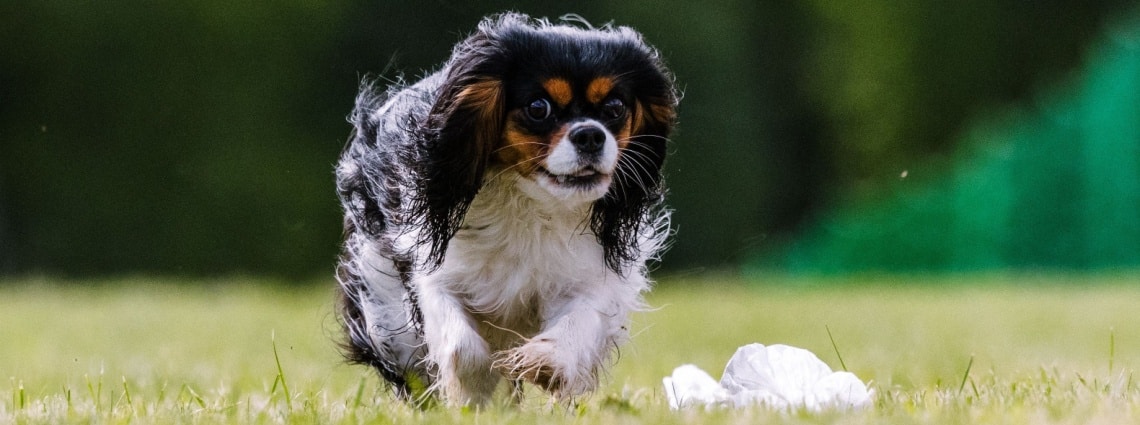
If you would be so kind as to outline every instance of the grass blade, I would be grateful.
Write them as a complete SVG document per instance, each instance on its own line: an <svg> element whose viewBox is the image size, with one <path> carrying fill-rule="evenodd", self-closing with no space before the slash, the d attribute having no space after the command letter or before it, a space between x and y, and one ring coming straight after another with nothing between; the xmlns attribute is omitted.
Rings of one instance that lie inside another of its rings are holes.
<svg viewBox="0 0 1140 425"><path fill-rule="evenodd" d="M19 410L23 410L26 406L26 393L22 379L18 384L18 403L17 405Z"/></svg>
<svg viewBox="0 0 1140 425"><path fill-rule="evenodd" d="M187 383L182 386L182 390L190 395L191 401L195 402L200 408L204 410L208 408L203 398L194 391Z"/></svg>
<svg viewBox="0 0 1140 425"><path fill-rule="evenodd" d="M124 375L122 378L122 383L124 394L125 400L129 408L133 409L134 408L131 394L127 384L127 380Z"/></svg>
<svg viewBox="0 0 1140 425"><path fill-rule="evenodd" d="M958 391L960 393L962 392L969 377L969 374L972 368L974 361L974 356L972 353L967 366L967 367L963 375Z"/></svg>
<svg viewBox="0 0 1140 425"><path fill-rule="evenodd" d="M288 386L286 382L282 366L281 365L275 340L275 332L271 334L271 340L274 357L278 373L275 381L274 388L276 387L276 383L280 382L282 388L285 396L286 403L289 409L292 407L291 396Z"/></svg>
<svg viewBox="0 0 1140 425"><path fill-rule="evenodd" d="M836 343L828 326L824 325L826 330L833 348L844 371L849 371L841 355Z"/></svg>
<svg viewBox="0 0 1140 425"><path fill-rule="evenodd" d="M362 405L363 394L365 389L365 385L366 381L364 376L362 376L359 383L357 390L356 390L352 407L354 408L360 408Z"/></svg>

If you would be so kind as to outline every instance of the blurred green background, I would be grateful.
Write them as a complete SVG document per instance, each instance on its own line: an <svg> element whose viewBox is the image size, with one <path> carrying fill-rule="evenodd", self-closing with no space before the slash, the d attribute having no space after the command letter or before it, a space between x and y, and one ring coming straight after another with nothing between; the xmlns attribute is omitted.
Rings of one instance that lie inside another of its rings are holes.
<svg viewBox="0 0 1140 425"><path fill-rule="evenodd" d="M333 191L332 168L350 130L346 120L358 83L364 75L417 78L447 58L451 47L486 14L510 9L553 18L574 12L593 22L634 26L662 52L685 94L666 172L677 235L660 268L678 273L728 269L830 272L975 270L1021 268L1099 269L1140 267L1140 15L1134 1L966 0L956 2L826 1L489 2L280 0L275 2L10 0L0 3L0 274L108 275L142 273L198 276L244 273L303 279L331 274L340 238L340 210Z"/></svg>

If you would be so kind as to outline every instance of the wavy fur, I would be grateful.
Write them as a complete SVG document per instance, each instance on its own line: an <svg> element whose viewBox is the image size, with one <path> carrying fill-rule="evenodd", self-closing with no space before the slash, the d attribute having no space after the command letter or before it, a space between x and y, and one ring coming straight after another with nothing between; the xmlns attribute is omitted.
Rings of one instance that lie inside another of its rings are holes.
<svg viewBox="0 0 1140 425"><path fill-rule="evenodd" d="M375 368L403 399L417 401L436 396L453 405L485 404L501 378L532 383L564 400L595 389L599 372L628 335L628 313L643 308L642 293L650 288L646 263L658 255L669 232L661 172L677 100L670 75L657 54L635 31L624 27L584 28L554 24L515 13L486 18L475 33L458 44L440 70L411 85L396 83L382 93L370 83L363 84L350 120L355 128L336 169L337 191L345 213L345 241L337 272L341 293L339 307L347 359ZM526 107L544 96L561 101L548 118L527 115ZM588 128L590 144L566 129ZM605 84L594 85L595 94L585 95L585 83L601 78ZM604 109L598 96L619 101L620 107ZM599 142L617 160L587 148ZM561 87L557 97L543 91Z"/></svg>

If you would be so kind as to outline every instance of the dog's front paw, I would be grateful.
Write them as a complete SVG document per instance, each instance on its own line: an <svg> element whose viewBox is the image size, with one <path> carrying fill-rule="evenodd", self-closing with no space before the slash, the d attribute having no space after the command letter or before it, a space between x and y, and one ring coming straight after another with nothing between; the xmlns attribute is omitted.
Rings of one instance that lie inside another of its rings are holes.
<svg viewBox="0 0 1140 425"><path fill-rule="evenodd" d="M451 406L481 406L487 404L499 380L499 376L493 371L491 358L485 343L480 340L473 340L471 344L466 346L462 349L441 349L436 361L437 371L435 390Z"/></svg>
<svg viewBox="0 0 1140 425"><path fill-rule="evenodd" d="M577 357L579 353L559 347L552 338L537 338L520 346L496 353L493 367L511 379L530 382L544 389L559 399L569 399L593 390L597 384L596 367L592 364L581 364Z"/></svg>

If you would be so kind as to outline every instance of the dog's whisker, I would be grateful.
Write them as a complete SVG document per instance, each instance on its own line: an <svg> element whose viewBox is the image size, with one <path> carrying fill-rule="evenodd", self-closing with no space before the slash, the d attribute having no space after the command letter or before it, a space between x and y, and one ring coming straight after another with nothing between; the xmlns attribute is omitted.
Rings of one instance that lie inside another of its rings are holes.
<svg viewBox="0 0 1140 425"><path fill-rule="evenodd" d="M515 163L505 167L494 175L487 179L488 181L497 179L507 172L530 165L530 163L536 163L545 160L546 156L545 155L531 158Z"/></svg>
<svg viewBox="0 0 1140 425"><path fill-rule="evenodd" d="M618 163L618 167L623 169L622 175L627 179L632 178L634 183L642 190L647 190L648 188L647 184L643 179L643 175L650 173L648 166L637 160L633 154L624 156Z"/></svg>
<svg viewBox="0 0 1140 425"><path fill-rule="evenodd" d="M492 154L498 153L503 151L521 146L533 145L536 146L546 146L547 143L530 141L525 141L527 142L516 143L502 146L492 151Z"/></svg>

